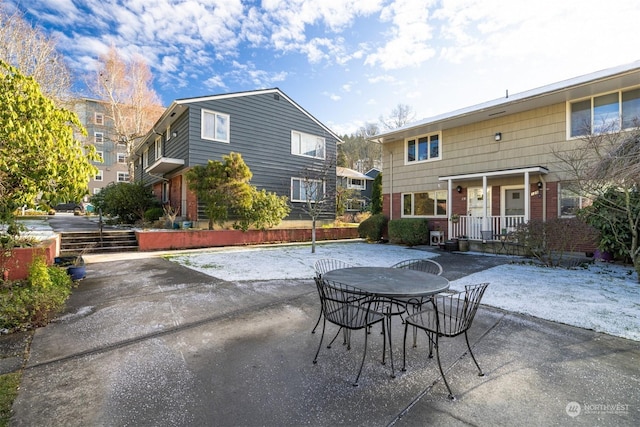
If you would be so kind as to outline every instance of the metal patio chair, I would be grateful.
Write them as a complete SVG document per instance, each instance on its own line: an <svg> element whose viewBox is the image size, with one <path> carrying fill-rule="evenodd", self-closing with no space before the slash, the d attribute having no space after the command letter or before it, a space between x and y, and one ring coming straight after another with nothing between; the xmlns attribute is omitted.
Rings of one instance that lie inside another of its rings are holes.
<svg viewBox="0 0 640 427"><path fill-rule="evenodd" d="M322 275L329 271L337 269L344 268L353 267L354 265L348 263L341 260L329 258L323 258L316 261L314 265L315 275L316 278L322 278ZM322 311L321 309L319 315L313 330L312 328L312 333L316 333L315 332L318 326L322 317Z"/></svg>
<svg viewBox="0 0 640 427"><path fill-rule="evenodd" d="M437 275L442 275L443 271L443 267L437 262L430 259L410 259L402 261L392 265L392 268L403 268L415 270ZM407 298L403 299L399 299L407 308L411 307L411 312L414 313L420 311L424 303L429 301L431 298ZM417 347L417 329L414 327L413 340L413 347Z"/></svg>
<svg viewBox="0 0 640 427"><path fill-rule="evenodd" d="M322 306L323 322L322 332L320 342L314 358L313 363L316 364L319 352L324 338L327 322L337 325L342 329L352 331L354 330L365 329L365 342L362 360L356 377L353 386L357 386L365 360L368 340L368 335L365 328L382 321L384 333L384 315L372 309L371 306L372 297L362 291L350 286L335 282L329 282L320 278L316 278Z"/></svg>
<svg viewBox="0 0 640 427"><path fill-rule="evenodd" d="M465 291L447 295L437 295L432 298L432 307L423 311L407 316L405 320L405 328L403 344L403 371L406 371L406 339L408 326L413 326L425 331L430 341L429 357L432 357L432 350L434 345L439 369L444 382L448 390L450 399L455 400L455 397L444 374L439 353L439 346L441 337L455 337L464 333L469 353L479 371L479 377L484 375L472 351L468 338L467 332L471 326L482 297L489 283L482 284L465 286Z"/></svg>

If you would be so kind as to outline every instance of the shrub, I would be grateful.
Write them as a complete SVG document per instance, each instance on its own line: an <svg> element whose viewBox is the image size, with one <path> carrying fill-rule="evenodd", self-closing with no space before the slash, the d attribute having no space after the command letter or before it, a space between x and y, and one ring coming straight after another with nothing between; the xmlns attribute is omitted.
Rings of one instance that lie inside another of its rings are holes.
<svg viewBox="0 0 640 427"><path fill-rule="evenodd" d="M164 216L164 212L163 208L158 206L159 207L153 207L145 211L144 216L144 220L147 222L153 222L157 221Z"/></svg>
<svg viewBox="0 0 640 427"><path fill-rule="evenodd" d="M552 218L545 221L534 219L516 229L515 236L518 242L524 245L530 255L549 267L556 267L564 264L568 253L576 252L595 241L597 233L594 229L577 218Z"/></svg>
<svg viewBox="0 0 640 427"><path fill-rule="evenodd" d="M366 220L371 217L372 213L373 212L360 212L355 215L354 220L356 223L360 223Z"/></svg>
<svg viewBox="0 0 640 427"><path fill-rule="evenodd" d="M369 241L378 241L382 239L383 233L385 228L387 224L387 218L382 214L377 214L372 216L366 220L360 223L358 227L358 233L361 238L365 238Z"/></svg>
<svg viewBox="0 0 640 427"><path fill-rule="evenodd" d="M97 194L91 197L91 202L97 211L101 210L103 214L116 218L118 223L131 224L143 219L146 211L152 207L159 206L159 202L155 197L151 190L140 183L118 182L120 183L112 183L105 187Z"/></svg>
<svg viewBox="0 0 640 427"><path fill-rule="evenodd" d="M424 219L406 218L408 219L399 219L390 221L388 225L389 229L389 238L392 243L404 244L412 246L429 243L429 237L428 220Z"/></svg>
<svg viewBox="0 0 640 427"><path fill-rule="evenodd" d="M48 267L43 258L36 258L30 267L28 279L24 281L4 282L0 290L0 329L6 329L10 331L27 329L46 325L50 320L63 306L71 291L73 283L65 269L54 266Z"/></svg>

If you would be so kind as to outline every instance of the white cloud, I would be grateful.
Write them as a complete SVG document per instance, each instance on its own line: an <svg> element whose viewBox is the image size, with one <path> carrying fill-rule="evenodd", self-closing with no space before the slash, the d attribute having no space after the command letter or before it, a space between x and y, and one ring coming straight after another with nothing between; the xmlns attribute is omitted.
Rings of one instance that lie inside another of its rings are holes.
<svg viewBox="0 0 640 427"><path fill-rule="evenodd" d="M429 22L429 7L432 1L410 0L398 0L383 9L380 17L383 22L391 22L393 27L387 32L388 40L384 46L378 48L375 52L368 55L365 60L365 65L379 66L383 69L390 70L419 65L434 56L436 51L430 44L433 37L433 26Z"/></svg>

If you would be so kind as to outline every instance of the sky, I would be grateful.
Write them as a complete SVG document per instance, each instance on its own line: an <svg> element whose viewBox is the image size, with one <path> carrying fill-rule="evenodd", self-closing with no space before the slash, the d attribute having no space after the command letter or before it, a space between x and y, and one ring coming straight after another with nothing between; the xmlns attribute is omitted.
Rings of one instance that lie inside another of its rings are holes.
<svg viewBox="0 0 640 427"><path fill-rule="evenodd" d="M338 135L353 134L366 123L377 123L381 116L388 117L398 104L410 105L417 120L504 97L507 91L513 94L640 59L638 26L640 10L637 0L429 0L0 0L24 12L27 20L58 40L58 46L76 77L78 93L89 95L82 86L83 76L95 70L97 58L114 45L125 59L142 54L154 74L154 88L166 107L177 99L277 87Z"/></svg>

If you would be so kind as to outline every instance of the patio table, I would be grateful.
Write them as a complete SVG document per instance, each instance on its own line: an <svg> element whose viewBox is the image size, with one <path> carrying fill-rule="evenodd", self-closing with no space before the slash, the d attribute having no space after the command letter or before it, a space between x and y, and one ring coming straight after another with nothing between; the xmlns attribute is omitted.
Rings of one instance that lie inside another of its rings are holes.
<svg viewBox="0 0 640 427"><path fill-rule="evenodd" d="M332 282L337 282L357 288L375 297L384 298L391 300L399 299L418 299L431 296L447 290L449 286L449 281L441 276L420 271L402 268L380 267L352 267L332 270L323 274L323 279ZM391 363L392 377L395 377L391 341L390 313L386 313L387 317L389 345L389 352Z"/></svg>

